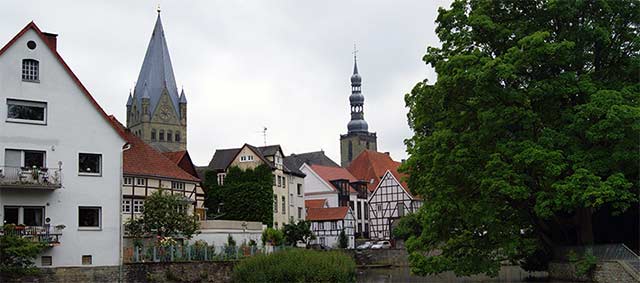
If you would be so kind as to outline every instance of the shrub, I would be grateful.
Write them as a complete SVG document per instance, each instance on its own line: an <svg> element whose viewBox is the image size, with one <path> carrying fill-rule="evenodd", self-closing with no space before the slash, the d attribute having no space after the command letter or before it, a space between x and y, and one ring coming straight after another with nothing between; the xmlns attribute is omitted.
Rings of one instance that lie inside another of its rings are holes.
<svg viewBox="0 0 640 283"><path fill-rule="evenodd" d="M269 244L273 246L278 246L282 244L284 239L284 235L283 235L282 231L276 229L270 228L268 228L263 231L261 239L263 245Z"/></svg>
<svg viewBox="0 0 640 283"><path fill-rule="evenodd" d="M18 236L14 231L15 225L8 224L3 226L4 235L0 236L0 276L13 277L18 277L22 275L36 274L38 271L34 266L34 259L46 248L45 244L39 242L35 242L29 239Z"/></svg>
<svg viewBox="0 0 640 283"><path fill-rule="evenodd" d="M575 251L571 250L567 255L567 257L574 267L577 275L579 277L585 276L590 277L592 273L596 266L597 258L588 250L581 258Z"/></svg>
<svg viewBox="0 0 640 283"><path fill-rule="evenodd" d="M344 249L348 248L349 242L344 229L343 228L339 235L339 248Z"/></svg>
<svg viewBox="0 0 640 283"><path fill-rule="evenodd" d="M355 282L356 270L356 265L353 259L348 255L338 251L325 252L302 249L289 249L266 255L259 255L247 258L238 263L234 269L233 276L233 282Z"/></svg>

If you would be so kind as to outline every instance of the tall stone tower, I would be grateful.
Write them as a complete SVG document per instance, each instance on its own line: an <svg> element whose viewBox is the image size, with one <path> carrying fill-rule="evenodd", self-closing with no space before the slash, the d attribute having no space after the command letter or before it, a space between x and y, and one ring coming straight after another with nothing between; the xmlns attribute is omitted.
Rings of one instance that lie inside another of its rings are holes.
<svg viewBox="0 0 640 283"><path fill-rule="evenodd" d="M351 119L347 125L348 133L340 136L341 156L341 166L345 168L350 165L351 161L357 157L362 151L367 150L377 151L377 138L376 133L368 132L368 125L364 118L364 97L361 92L361 77L358 72L357 59L354 51L354 66L353 73L351 77L351 94L349 97L351 113Z"/></svg>
<svg viewBox="0 0 640 283"><path fill-rule="evenodd" d="M165 152L186 150L187 138L187 102L184 90L179 93L176 84L165 36L160 16L159 8L156 22L133 93L129 95L127 103L127 117L126 122L127 126L132 132L159 151Z"/></svg>

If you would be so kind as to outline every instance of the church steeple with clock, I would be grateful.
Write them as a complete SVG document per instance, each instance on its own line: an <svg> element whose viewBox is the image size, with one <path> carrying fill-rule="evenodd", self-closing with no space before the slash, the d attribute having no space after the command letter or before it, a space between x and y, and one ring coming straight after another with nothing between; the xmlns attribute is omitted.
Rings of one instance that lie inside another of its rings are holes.
<svg viewBox="0 0 640 283"><path fill-rule="evenodd" d="M181 151L186 150L187 136L187 100L184 91L178 92L160 15L159 8L156 22L133 93L129 94L127 105L127 116L126 120L127 126L133 133L158 150L164 152Z"/></svg>

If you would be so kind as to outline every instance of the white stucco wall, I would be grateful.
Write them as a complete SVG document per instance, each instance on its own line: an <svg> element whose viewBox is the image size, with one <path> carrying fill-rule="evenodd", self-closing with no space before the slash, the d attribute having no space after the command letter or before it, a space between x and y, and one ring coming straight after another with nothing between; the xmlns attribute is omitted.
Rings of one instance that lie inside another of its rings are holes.
<svg viewBox="0 0 640 283"><path fill-rule="evenodd" d="M292 175L288 175L288 184L290 207L289 206L290 211L289 214L296 222L300 220L304 220L306 217L306 212L304 204L304 195L305 191L304 178ZM301 194L298 194L298 185L301 185ZM302 209L300 217L298 217L298 208Z"/></svg>
<svg viewBox="0 0 640 283"><path fill-rule="evenodd" d="M300 170L307 175L304 179L305 197L306 200L321 199L327 199L329 207L338 207L338 196L337 192L327 185L322 178L317 175L307 164L303 164L300 169Z"/></svg>
<svg viewBox="0 0 640 283"><path fill-rule="evenodd" d="M10 47L0 58L0 164L4 163L5 149L24 149L46 151L46 165L50 168L58 168L58 162L62 162L62 188L53 191L14 189L0 189L0 206L45 206L44 218L51 218L51 226L62 224L66 225L60 240L60 245L48 249L43 255L52 256L53 266L82 266L82 255L92 255L93 266L118 265L120 252L120 184L122 168L122 148L124 141L94 107L33 29L29 30ZM47 125L37 125L6 122L7 114L7 98L47 102ZM102 155L102 176L78 176L78 153L98 153ZM94 230L83 230L78 227L78 206L94 206L101 207L101 228ZM21 78L22 59L26 58L39 60L40 83L23 82ZM36 50L29 50L26 45L30 39L37 43ZM4 209L0 209L0 219L3 219ZM36 258L36 264L40 265L40 258Z"/></svg>

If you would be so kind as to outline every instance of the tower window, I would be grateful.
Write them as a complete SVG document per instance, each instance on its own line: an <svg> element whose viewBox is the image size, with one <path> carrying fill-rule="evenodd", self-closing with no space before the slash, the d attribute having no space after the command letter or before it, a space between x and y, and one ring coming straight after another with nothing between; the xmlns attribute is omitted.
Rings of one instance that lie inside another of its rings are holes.
<svg viewBox="0 0 640 283"><path fill-rule="evenodd" d="M37 60L31 59L23 59L22 64L22 80L25 81L35 82L39 82L39 63Z"/></svg>
<svg viewBox="0 0 640 283"><path fill-rule="evenodd" d="M164 141L165 139L165 134L164 130L160 130L159 135L159 141Z"/></svg>
<svg viewBox="0 0 640 283"><path fill-rule="evenodd" d="M151 134L151 140L155 141L156 139L156 129L152 129Z"/></svg>
<svg viewBox="0 0 640 283"><path fill-rule="evenodd" d="M178 131L176 131L174 138L176 142L180 142L181 141L180 132Z"/></svg>
<svg viewBox="0 0 640 283"><path fill-rule="evenodd" d="M167 133L167 141L170 142L172 141L172 131L169 130Z"/></svg>
<svg viewBox="0 0 640 283"><path fill-rule="evenodd" d="M351 139L348 143L348 160L351 161L353 157L353 147Z"/></svg>

